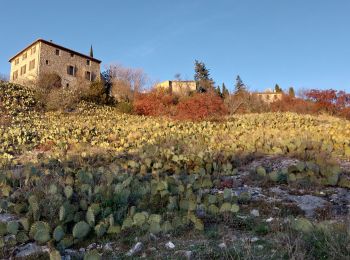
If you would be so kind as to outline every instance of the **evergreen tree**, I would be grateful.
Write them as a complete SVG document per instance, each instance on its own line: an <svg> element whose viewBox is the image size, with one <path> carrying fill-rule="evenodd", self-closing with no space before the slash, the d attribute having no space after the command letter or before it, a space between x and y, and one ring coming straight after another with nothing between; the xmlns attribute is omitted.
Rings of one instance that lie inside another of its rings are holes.
<svg viewBox="0 0 350 260"><path fill-rule="evenodd" d="M215 92L216 92L218 96L222 97L222 94L220 86L217 86L215 90Z"/></svg>
<svg viewBox="0 0 350 260"><path fill-rule="evenodd" d="M283 91L277 83L275 86L275 92L278 93L282 93Z"/></svg>
<svg viewBox="0 0 350 260"><path fill-rule="evenodd" d="M229 96L229 92L224 83L222 85L222 94L223 98L225 98Z"/></svg>
<svg viewBox="0 0 350 260"><path fill-rule="evenodd" d="M238 93L246 92L246 87L239 75L238 75L236 79L235 90L235 94L240 94Z"/></svg>
<svg viewBox="0 0 350 260"><path fill-rule="evenodd" d="M113 84L112 83L113 76L112 75L112 71L110 69L106 69L108 70L102 72L101 74L102 78L102 83L103 81L107 94L108 92L108 96L110 94L111 90Z"/></svg>
<svg viewBox="0 0 350 260"><path fill-rule="evenodd" d="M295 96L295 92L293 87L290 87L288 92L290 97L294 98Z"/></svg>
<svg viewBox="0 0 350 260"><path fill-rule="evenodd" d="M211 89L213 90L214 88L214 83L212 79L210 76L209 70L208 70L203 62L199 62L198 60L195 60L195 72L194 79L197 83L197 91L200 92L205 92Z"/></svg>
<svg viewBox="0 0 350 260"><path fill-rule="evenodd" d="M93 48L91 44L90 51L90 57L94 58L93 57Z"/></svg>

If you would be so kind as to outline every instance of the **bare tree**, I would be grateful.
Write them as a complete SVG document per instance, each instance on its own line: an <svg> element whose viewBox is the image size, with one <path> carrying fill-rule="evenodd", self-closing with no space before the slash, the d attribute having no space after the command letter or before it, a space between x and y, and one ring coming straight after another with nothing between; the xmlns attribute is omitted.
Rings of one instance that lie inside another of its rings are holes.
<svg viewBox="0 0 350 260"><path fill-rule="evenodd" d="M9 80L9 76L4 74L0 73L0 82L8 82Z"/></svg>
<svg viewBox="0 0 350 260"><path fill-rule="evenodd" d="M224 101L231 114L242 113L258 113L265 112L269 110L268 104L261 100L258 96L253 93L250 93L246 91L242 91L242 92L236 94L232 94L227 96Z"/></svg>
<svg viewBox="0 0 350 260"><path fill-rule="evenodd" d="M148 77L142 69L127 68L119 64L110 65L107 69L111 78L111 94L117 101L132 102L136 93L142 92L148 81Z"/></svg>
<svg viewBox="0 0 350 260"><path fill-rule="evenodd" d="M302 99L307 99L306 94L309 90L310 89L304 88L299 88L297 91L297 97L301 98Z"/></svg>

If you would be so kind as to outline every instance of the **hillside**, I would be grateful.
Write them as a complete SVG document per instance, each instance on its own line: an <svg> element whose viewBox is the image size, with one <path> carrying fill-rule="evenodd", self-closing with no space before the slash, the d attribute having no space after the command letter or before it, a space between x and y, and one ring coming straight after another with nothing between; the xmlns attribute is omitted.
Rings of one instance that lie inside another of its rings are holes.
<svg viewBox="0 0 350 260"><path fill-rule="evenodd" d="M350 121L326 116L313 116L290 113L271 113L230 116L221 122L190 122L121 114L113 107L100 107L84 104L72 113L48 112L35 111L34 95L31 91L13 84L0 84L0 98L3 109L11 118L11 123L0 125L0 183L1 189L0 246L4 248L2 258L25 250L19 246L31 242L38 244L37 251L45 255L46 244L55 249L54 254L83 256L100 257L115 257L134 256L157 257L232 258L249 257L262 259L301 258L317 259L337 256L350 257L349 241L350 159Z"/></svg>

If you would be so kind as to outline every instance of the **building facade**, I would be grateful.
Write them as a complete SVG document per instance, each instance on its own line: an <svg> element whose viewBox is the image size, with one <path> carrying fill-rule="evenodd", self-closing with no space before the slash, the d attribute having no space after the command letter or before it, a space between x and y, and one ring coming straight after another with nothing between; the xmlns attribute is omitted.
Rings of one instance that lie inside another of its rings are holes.
<svg viewBox="0 0 350 260"><path fill-rule="evenodd" d="M268 91L266 92L256 93L252 93L255 95L260 98L263 102L268 103L270 103L269 104L277 101L282 100L283 96L283 93Z"/></svg>
<svg viewBox="0 0 350 260"><path fill-rule="evenodd" d="M39 79L40 76L47 74L54 73L60 76L62 86L67 87L71 87L76 85L79 83L88 83L93 81L100 80L100 61L91 56L86 55L64 47L49 41L39 39L34 42L12 57L9 61L11 65L10 82L26 85L30 82L34 82Z"/></svg>
<svg viewBox="0 0 350 260"><path fill-rule="evenodd" d="M187 95L191 92L192 92L196 91L197 87L197 85L195 81L165 81L156 85L156 88L159 89L163 89L168 91L173 94Z"/></svg>

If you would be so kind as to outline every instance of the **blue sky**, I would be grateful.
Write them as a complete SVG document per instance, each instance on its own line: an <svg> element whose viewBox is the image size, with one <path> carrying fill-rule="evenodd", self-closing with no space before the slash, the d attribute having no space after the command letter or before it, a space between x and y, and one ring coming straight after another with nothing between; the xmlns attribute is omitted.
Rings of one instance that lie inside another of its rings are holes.
<svg viewBox="0 0 350 260"><path fill-rule="evenodd" d="M51 1L45 0L17 1L3 0L0 7L1 38L0 43L0 73L8 74L10 69L8 58L39 37L43 38L87 54L92 43L95 57L103 61L102 66L112 63L120 63L126 66L143 68L154 81L173 79L176 73L181 73L183 79L193 79L193 64L195 59L203 61L208 67L215 82L221 85L223 81L232 90L237 73L252 90L263 90L278 84L285 89L292 85L296 88L332 88L350 91L350 0L344 0L164 0L141 0L113 1L71 0Z"/></svg>

